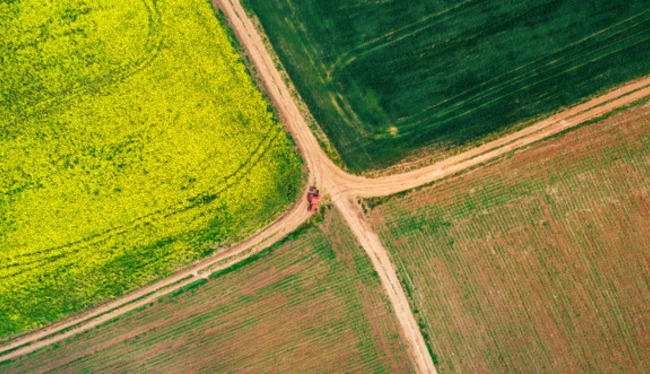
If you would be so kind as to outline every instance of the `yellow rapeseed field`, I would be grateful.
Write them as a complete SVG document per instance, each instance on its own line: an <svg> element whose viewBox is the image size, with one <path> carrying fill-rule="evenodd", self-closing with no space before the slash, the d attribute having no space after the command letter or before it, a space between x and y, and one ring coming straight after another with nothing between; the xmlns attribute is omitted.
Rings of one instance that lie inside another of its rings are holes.
<svg viewBox="0 0 650 374"><path fill-rule="evenodd" d="M279 123L275 121L208 2L201 0L59 0L53 1L21 0L0 3L0 338L51 321L105 299L115 297L212 251L216 246L246 234L270 221L295 197L301 182L300 163Z"/></svg>

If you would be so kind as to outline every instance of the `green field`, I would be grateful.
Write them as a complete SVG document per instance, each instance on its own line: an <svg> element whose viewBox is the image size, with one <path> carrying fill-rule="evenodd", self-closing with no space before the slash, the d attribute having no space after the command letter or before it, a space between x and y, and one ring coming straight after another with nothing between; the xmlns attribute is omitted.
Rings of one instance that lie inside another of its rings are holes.
<svg viewBox="0 0 650 374"><path fill-rule="evenodd" d="M38 326L107 299L114 298L211 252L214 248L249 233L270 221L294 199L301 186L300 162L285 134L256 88L209 3L204 0L126 1L59 0L55 1L18 0L0 2L0 338Z"/></svg>
<svg viewBox="0 0 650 374"><path fill-rule="evenodd" d="M603 372L647 373L650 369L650 226L650 107L646 104L507 156L475 170L399 196L367 201L378 233L392 256L426 338L437 360L439 373L512 372L548 373Z"/></svg>
<svg viewBox="0 0 650 374"><path fill-rule="evenodd" d="M580 2L551 0L498 1L400 0L371 2L364 0L242 0L245 6L257 16L279 57L315 118L338 150L344 162L355 172L386 167L410 156L440 156L480 141L488 135L511 130L516 125L568 106L605 89L650 73L650 7L645 0L624 0Z"/></svg>
<svg viewBox="0 0 650 374"><path fill-rule="evenodd" d="M10 362L0 363L0 371L7 373L46 370L50 372L250 372L341 373L348 372L396 373L413 371L390 311L390 306L369 260L337 212L328 211L322 224L306 228L242 265L212 274L210 280L196 288L171 298L167 297L144 310L122 316L117 320L63 342Z"/></svg>

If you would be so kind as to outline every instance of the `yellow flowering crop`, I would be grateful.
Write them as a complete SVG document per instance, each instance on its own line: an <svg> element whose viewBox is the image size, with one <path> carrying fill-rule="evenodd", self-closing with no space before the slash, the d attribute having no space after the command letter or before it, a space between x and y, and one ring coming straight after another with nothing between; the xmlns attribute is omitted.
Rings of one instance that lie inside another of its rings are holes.
<svg viewBox="0 0 650 374"><path fill-rule="evenodd" d="M210 252L213 247L246 234L268 222L294 198L300 184L300 164L279 124L274 120L266 102L255 87L208 2L200 0L21 0L0 3L0 337L51 321L107 298L115 297Z"/></svg>

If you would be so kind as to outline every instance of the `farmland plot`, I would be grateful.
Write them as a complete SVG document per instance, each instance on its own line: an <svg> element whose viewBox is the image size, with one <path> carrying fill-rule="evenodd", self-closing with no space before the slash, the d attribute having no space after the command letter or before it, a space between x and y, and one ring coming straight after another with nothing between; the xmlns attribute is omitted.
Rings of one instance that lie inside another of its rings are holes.
<svg viewBox="0 0 650 374"><path fill-rule="evenodd" d="M381 239L390 252L421 323L421 327L442 372L648 372L650 368L650 252L650 179L650 109L647 104L510 155L478 169L402 196L367 201Z"/></svg>
<svg viewBox="0 0 650 374"><path fill-rule="evenodd" d="M203 0L129 1L50 0L0 2L0 338L51 321L105 299L116 297L210 252L213 247L248 233L270 221L293 200L301 184L300 164L285 134L252 82L209 4Z"/></svg>
<svg viewBox="0 0 650 374"><path fill-rule="evenodd" d="M279 57L309 108L352 171L382 168L408 158L424 156L439 157L524 125L528 121L579 101L604 89L650 73L650 8L645 0L580 2L551 0L498 1L400 0L373 2L362 0L241 0L257 16Z"/></svg>
<svg viewBox="0 0 650 374"><path fill-rule="evenodd" d="M302 372L408 372L412 371L378 279L369 261L337 212L329 211L321 224L308 228L257 256L254 260L236 268L215 273L200 288L161 301L143 311L135 312L55 346L44 349L10 363L0 364L0 371L11 373L38 370L49 370L53 372L111 372Z"/></svg>

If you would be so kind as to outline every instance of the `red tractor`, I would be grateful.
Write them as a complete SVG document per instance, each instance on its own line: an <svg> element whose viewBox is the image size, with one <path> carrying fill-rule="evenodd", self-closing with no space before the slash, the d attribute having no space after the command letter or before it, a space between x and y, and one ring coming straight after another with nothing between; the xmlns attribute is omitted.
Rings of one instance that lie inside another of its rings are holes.
<svg viewBox="0 0 650 374"><path fill-rule="evenodd" d="M312 214L318 211L318 206L320 199L319 190L312 186L309 190L308 194L309 210Z"/></svg>

